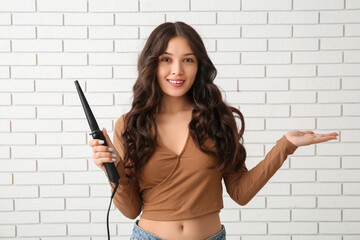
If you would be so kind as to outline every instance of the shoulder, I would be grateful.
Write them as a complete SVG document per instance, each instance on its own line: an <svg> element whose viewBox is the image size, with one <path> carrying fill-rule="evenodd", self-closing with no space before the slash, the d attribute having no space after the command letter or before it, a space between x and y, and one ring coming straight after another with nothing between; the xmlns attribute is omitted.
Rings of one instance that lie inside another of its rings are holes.
<svg viewBox="0 0 360 240"><path fill-rule="evenodd" d="M125 122L125 118L128 114L129 113L125 113L123 114L116 120L115 125L115 131L118 132L122 132L124 130Z"/></svg>

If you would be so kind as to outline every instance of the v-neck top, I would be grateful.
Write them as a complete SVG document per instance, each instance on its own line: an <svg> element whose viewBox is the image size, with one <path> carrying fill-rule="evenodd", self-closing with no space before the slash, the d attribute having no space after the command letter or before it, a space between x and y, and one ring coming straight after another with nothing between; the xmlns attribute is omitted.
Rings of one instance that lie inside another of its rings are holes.
<svg viewBox="0 0 360 240"><path fill-rule="evenodd" d="M202 152L195 144L189 133L184 146L179 156L158 140L153 154L145 165L138 178L129 178L126 174L123 162L118 163L117 167L120 177L118 190L114 196L114 204L126 217L134 219L142 212L142 218L153 220L166 221L189 219L220 211L223 207L223 194L222 179L230 197L240 205L245 205L256 195L282 165L286 158L296 150L297 146L288 141L284 135L278 140L276 144L260 163L249 171L245 164L238 170L222 174L216 166L217 160L214 156ZM124 114L115 123L113 143L120 156L123 157L123 151L120 143L124 125ZM215 151L216 147L211 139L207 139L203 145ZM109 182L112 188L113 184Z"/></svg>

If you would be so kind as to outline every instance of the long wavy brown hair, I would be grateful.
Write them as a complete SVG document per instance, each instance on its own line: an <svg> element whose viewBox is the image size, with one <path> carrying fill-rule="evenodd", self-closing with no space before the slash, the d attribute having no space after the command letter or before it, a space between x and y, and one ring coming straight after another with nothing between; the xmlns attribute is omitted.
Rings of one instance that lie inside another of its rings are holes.
<svg viewBox="0 0 360 240"><path fill-rule="evenodd" d="M182 36L187 39L194 54L198 60L198 69L195 80L193 85L186 94L187 98L193 106L192 119L189 125L189 133L198 148L205 153L215 155L218 160L217 165L218 169L222 172L239 169L246 159L246 151L243 145L243 135L245 128L244 118L241 112L223 101L221 92L214 82L217 73L216 69L208 56L206 49L202 40L198 33L190 26L182 22L165 22L154 29L147 40L145 45L139 57L137 68L139 75L133 87L133 100L131 110L125 115L124 122L125 129L121 137L124 151L124 161L126 168L133 168L138 174L154 152L156 146L157 132L157 127L155 121L155 115L163 94L157 80L156 71L158 64L159 58L164 52L170 39L177 36ZM203 145L207 138L211 138L216 147L217 151L212 151ZM241 124L241 128L239 133L235 118L240 118Z"/></svg>

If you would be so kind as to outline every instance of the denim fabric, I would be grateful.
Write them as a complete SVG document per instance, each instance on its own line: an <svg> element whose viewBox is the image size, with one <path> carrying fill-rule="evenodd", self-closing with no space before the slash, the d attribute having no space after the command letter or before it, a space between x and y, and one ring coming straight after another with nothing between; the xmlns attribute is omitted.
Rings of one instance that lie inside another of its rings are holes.
<svg viewBox="0 0 360 240"><path fill-rule="evenodd" d="M130 240L165 240L152 234L143 229L138 226L138 219L134 225L131 237L130 236ZM210 238L206 239L209 240L226 240L226 233L225 228L222 224L222 230L218 233Z"/></svg>

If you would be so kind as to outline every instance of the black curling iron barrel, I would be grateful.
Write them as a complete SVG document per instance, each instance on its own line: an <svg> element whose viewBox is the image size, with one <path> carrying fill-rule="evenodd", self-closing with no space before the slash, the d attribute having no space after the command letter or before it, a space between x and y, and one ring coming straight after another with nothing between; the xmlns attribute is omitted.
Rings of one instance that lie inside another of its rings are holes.
<svg viewBox="0 0 360 240"><path fill-rule="evenodd" d="M88 135L92 135L93 139L100 139L104 141L104 146L108 146L108 145L102 132L99 128L97 123L88 103L80 86L77 80L75 82L76 88L78 93L88 122L91 130L91 133ZM109 179L112 182L117 184L119 179L120 179L119 175L115 167L114 163L104 163L105 168Z"/></svg>

